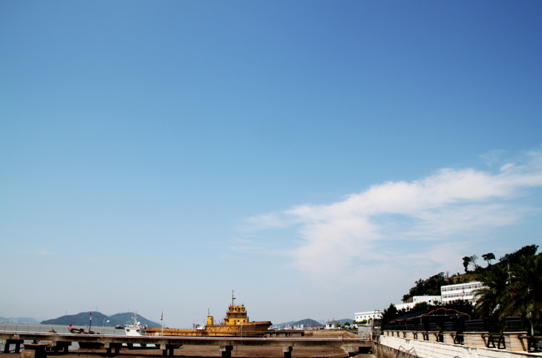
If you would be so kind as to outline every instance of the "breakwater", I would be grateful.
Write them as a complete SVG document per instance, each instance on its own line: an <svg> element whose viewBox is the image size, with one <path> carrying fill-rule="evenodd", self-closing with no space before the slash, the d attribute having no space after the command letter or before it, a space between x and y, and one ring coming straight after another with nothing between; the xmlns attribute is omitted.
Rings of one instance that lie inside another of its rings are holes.
<svg viewBox="0 0 542 358"><path fill-rule="evenodd" d="M301 337L267 337L263 338L257 337L250 338L232 337L189 337L167 336L119 336L100 334L66 334L49 332L45 333L1 332L0 337L9 350L10 345L18 347L29 341L36 342L36 345L27 345L29 349L34 349L36 353L34 357L39 358L48 350L58 353L62 352L67 353L70 345L74 342L87 345L94 345L103 347L109 356L117 355L122 348L137 344L144 346L154 346L162 351L163 356L174 356L174 350L182 346L194 345L199 346L216 346L220 351L223 358L230 358L232 349L237 346L254 347L281 347L284 358L290 358L295 347L338 347L351 354L369 350L371 346L371 338L323 338Z"/></svg>

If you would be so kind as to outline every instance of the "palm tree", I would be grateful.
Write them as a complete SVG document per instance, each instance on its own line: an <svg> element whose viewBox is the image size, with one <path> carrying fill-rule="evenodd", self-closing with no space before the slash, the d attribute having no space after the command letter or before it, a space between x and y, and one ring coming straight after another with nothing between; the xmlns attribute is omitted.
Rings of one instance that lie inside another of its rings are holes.
<svg viewBox="0 0 542 358"><path fill-rule="evenodd" d="M504 307L503 313L510 315L519 315L527 319L531 324L531 331L542 323L542 253L535 255L526 255L519 258L518 263L511 265L511 277L510 289L511 299L508 304Z"/></svg>
<svg viewBox="0 0 542 358"><path fill-rule="evenodd" d="M503 318L507 316L520 316L531 325L531 335L534 331L534 328L542 325L542 253L537 255L529 253L524 255L508 255L500 260L500 262L487 268L477 275L477 279L485 286L475 292L476 298L475 310L481 316L486 317Z"/></svg>
<svg viewBox="0 0 542 358"><path fill-rule="evenodd" d="M483 271L477 275L477 279L483 284L483 287L475 291L476 302L475 305L475 310L480 317L500 316L502 311L503 304L507 299L509 290L508 281L508 271L506 265L498 264L489 269Z"/></svg>

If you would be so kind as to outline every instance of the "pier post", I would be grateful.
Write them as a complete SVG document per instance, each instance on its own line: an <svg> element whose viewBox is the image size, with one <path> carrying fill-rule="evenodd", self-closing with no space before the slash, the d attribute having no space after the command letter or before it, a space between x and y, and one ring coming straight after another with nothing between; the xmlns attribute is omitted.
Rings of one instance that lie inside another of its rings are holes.
<svg viewBox="0 0 542 358"><path fill-rule="evenodd" d="M23 351L21 354L21 358L46 358L46 355L45 348L48 344L38 343L25 343L24 346Z"/></svg>
<svg viewBox="0 0 542 358"><path fill-rule="evenodd" d="M523 340L522 340L520 336L525 335L527 335L527 332L504 332L503 335L506 348L507 351L527 351L527 345L525 345Z"/></svg>
<svg viewBox="0 0 542 358"><path fill-rule="evenodd" d="M427 331L428 337L428 341L431 342L438 342L438 338L440 333L439 331L429 331L428 333Z"/></svg>
<svg viewBox="0 0 542 358"><path fill-rule="evenodd" d="M456 331L445 331L441 334L443 335L443 342L444 344L453 345L455 340L454 337L456 333Z"/></svg>
<svg viewBox="0 0 542 358"><path fill-rule="evenodd" d="M483 348L487 347L487 343L485 338L484 337L488 335L489 332L464 332L464 341L465 339L464 345L472 347Z"/></svg>
<svg viewBox="0 0 542 358"><path fill-rule="evenodd" d="M231 358L231 352L233 348L233 346L229 345L227 346L220 346L220 349L222 354L222 358Z"/></svg>
<svg viewBox="0 0 542 358"><path fill-rule="evenodd" d="M160 348L162 352L162 357L166 357L168 353L168 347L166 343L161 343L160 346Z"/></svg>
<svg viewBox="0 0 542 358"><path fill-rule="evenodd" d="M20 349L21 345L23 342L23 340L19 340L5 339L3 343L4 343L4 353L9 353L11 344L14 344L15 346L15 353L20 353Z"/></svg>
<svg viewBox="0 0 542 358"><path fill-rule="evenodd" d="M69 351L69 347L71 344L71 342L59 342L60 345L63 351L63 353L67 354Z"/></svg>
<svg viewBox="0 0 542 358"><path fill-rule="evenodd" d="M104 347L106 350L106 355L109 356L118 355L120 351L122 344L108 342L104 342ZM112 351L114 348L114 353L112 353Z"/></svg>
<svg viewBox="0 0 542 358"><path fill-rule="evenodd" d="M166 348L166 344L165 343L161 343L160 346L160 348L162 352L162 355L164 358L167 354Z"/></svg>
<svg viewBox="0 0 542 358"><path fill-rule="evenodd" d="M291 358L291 353L293 349L293 347L291 346L283 346L283 352L284 358Z"/></svg>

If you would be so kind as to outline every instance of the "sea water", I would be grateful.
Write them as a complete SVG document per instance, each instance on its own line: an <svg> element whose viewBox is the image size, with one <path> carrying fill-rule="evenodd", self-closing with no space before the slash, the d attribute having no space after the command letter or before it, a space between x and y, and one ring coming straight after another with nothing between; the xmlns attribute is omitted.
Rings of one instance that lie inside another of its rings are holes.
<svg viewBox="0 0 542 358"><path fill-rule="evenodd" d="M0 333L48 333L54 330L57 334L70 334L70 332L67 325L42 325L38 324L34 325L14 324L0 324ZM96 334L110 336L125 336L125 332L124 329L116 329L110 326L96 326L92 325L91 329ZM69 349L70 350L75 350L80 348L77 342L73 342ZM73 326L73 328L83 328L88 331L88 325L86 326ZM4 353L4 344L0 343L0 352ZM15 345L11 344L10 349L15 350ZM31 341L24 341L27 343L31 343Z"/></svg>

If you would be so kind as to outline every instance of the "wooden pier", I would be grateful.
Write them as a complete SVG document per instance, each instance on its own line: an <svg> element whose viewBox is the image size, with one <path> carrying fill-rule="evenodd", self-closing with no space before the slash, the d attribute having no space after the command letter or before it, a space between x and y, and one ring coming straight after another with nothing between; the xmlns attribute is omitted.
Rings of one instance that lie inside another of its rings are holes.
<svg viewBox="0 0 542 358"><path fill-rule="evenodd" d="M240 346L249 346L253 347L262 346L282 347L284 358L290 358L294 347L340 347L347 353L352 354L369 351L372 346L371 340L367 338L324 338L302 337L276 337L254 338L228 337L192 337L170 336L143 336L139 337L80 334L36 333L14 333L4 332L0 334L6 353L10 351L10 346L15 346L15 353L19 352L22 345L27 352L23 358L42 358L46 356L46 351L51 351L57 354L67 353L70 345L74 342L104 347L109 357L120 353L120 349L138 344L144 347L154 346L162 351L164 357L174 355L174 350L182 346L215 346L219 348L224 358L230 358L233 347Z"/></svg>

